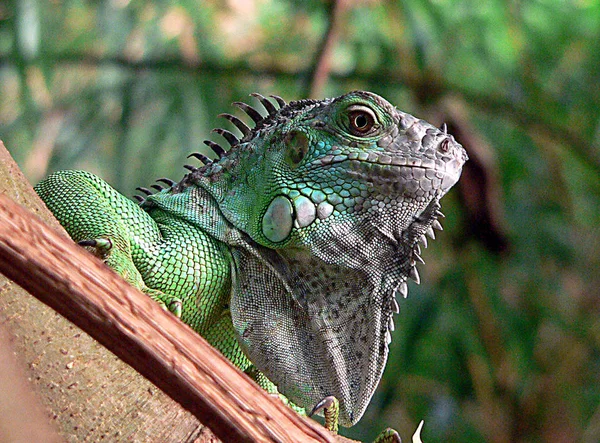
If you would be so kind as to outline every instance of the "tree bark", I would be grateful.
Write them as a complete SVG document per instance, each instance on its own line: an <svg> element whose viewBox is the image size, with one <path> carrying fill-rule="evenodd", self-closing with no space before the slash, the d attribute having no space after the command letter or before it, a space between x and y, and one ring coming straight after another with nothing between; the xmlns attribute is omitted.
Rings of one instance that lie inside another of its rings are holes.
<svg viewBox="0 0 600 443"><path fill-rule="evenodd" d="M9 344L8 334L0 327L0 392L2 396L0 403L0 441L4 442L19 443L39 442L50 443L57 443L61 441L55 430L50 426L49 421L38 400L33 394L30 386L23 375L23 368L16 360L14 352Z"/></svg>

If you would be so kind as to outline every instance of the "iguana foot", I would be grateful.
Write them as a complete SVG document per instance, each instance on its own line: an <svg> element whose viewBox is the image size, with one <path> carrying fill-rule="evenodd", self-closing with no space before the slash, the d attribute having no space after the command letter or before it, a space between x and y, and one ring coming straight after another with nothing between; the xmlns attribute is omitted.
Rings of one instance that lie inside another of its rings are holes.
<svg viewBox="0 0 600 443"><path fill-rule="evenodd" d="M338 434L339 424L339 402L336 397L332 396L327 396L318 403L317 404L310 413L309 416L312 416L323 409L323 414L325 418L325 427L334 434Z"/></svg>
<svg viewBox="0 0 600 443"><path fill-rule="evenodd" d="M325 418L325 427L334 434L338 434L339 410L339 402L335 396L327 396L318 403L308 415L311 416L322 410ZM377 436L373 443L401 443L400 435L394 429L388 428ZM415 437L419 435L421 425L415 434ZM420 439L415 441L420 443ZM412 442L415 442L414 437Z"/></svg>
<svg viewBox="0 0 600 443"><path fill-rule="evenodd" d="M401 443L401 439L398 433L394 429L388 428L379 434L373 443ZM424 424L424 421L421 421L412 437L412 443L422 443L420 434Z"/></svg>
<svg viewBox="0 0 600 443"><path fill-rule="evenodd" d="M94 239L87 239L79 241L78 245L91 248L91 252L96 256L106 262L112 268L124 277L130 284L139 289L155 301L164 309L172 313L180 319L182 312L182 301L180 298L168 295L161 291L152 289L146 287L130 259L121 259L118 257L108 258L113 256L113 242L108 238L96 238ZM120 251L117 248L115 253L118 255ZM106 260L112 260L110 264Z"/></svg>
<svg viewBox="0 0 600 443"><path fill-rule="evenodd" d="M387 428L377 436L373 443L401 443L401 439L400 436L397 431L394 430L390 428Z"/></svg>

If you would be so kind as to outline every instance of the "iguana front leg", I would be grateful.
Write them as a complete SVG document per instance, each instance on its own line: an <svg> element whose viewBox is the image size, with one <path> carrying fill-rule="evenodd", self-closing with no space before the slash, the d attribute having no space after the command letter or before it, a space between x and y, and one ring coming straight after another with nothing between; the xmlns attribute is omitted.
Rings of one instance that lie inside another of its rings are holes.
<svg viewBox="0 0 600 443"><path fill-rule="evenodd" d="M226 248L200 230L175 218L162 217L160 211L153 218L135 203L117 192L105 182L92 174L81 171L61 171L50 176L36 186L36 191L62 225L73 239L89 249L131 284L177 315L201 334L205 334L218 319L228 301L230 283L228 258Z"/></svg>
<svg viewBox="0 0 600 443"><path fill-rule="evenodd" d="M166 294L164 292L147 287L139 272L132 261L131 254L129 249L123 250L113 247L113 240L106 236L99 238L79 240L77 243L85 248L102 260L130 284L143 292L159 304L165 309L171 312L180 319L182 310L182 302L180 298Z"/></svg>

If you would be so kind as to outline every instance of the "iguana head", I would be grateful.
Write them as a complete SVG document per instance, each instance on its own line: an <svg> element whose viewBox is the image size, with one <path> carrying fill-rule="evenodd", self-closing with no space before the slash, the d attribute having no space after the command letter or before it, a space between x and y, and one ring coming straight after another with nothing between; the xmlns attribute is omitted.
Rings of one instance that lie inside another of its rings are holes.
<svg viewBox="0 0 600 443"><path fill-rule="evenodd" d="M220 130L234 146L222 157L190 175L180 186L197 185L211 194L226 222L240 235L232 242L235 265L231 304L232 318L240 343L252 362L278 386L281 392L297 404L310 409L325 396L336 395L341 405L340 424L353 425L362 415L380 379L387 358L394 313L398 311L395 294L406 294L406 278L418 279L415 264L418 260L418 242L437 222L439 200L457 181L468 155L450 134L393 107L386 100L370 92L356 91L334 99L294 101L286 105L279 99L280 109L262 96L258 96L269 114L265 118L246 105L240 105L257 123L251 130L235 117L227 116L244 134L242 140Z"/></svg>

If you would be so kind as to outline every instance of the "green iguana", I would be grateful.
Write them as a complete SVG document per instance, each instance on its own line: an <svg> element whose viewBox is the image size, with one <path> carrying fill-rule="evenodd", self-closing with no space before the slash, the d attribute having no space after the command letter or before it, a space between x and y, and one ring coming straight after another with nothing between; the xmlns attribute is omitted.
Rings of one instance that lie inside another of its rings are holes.
<svg viewBox="0 0 600 443"><path fill-rule="evenodd" d="M155 194L141 187L140 205L116 192L106 182L85 171L56 172L37 185L35 189L74 240L89 248L133 285L179 316L265 389L283 394L300 410L325 404L322 399L338 399L335 409L343 426L351 426L361 418L382 376L394 327L393 315L399 312L396 296L407 296L407 278L420 282L415 265L421 261L419 245L440 226L439 200L458 180L467 154L448 132L400 111L374 93L355 91L334 99L285 102L279 97L253 94L267 111L265 116L245 103L234 103L254 121L253 129L233 115L223 114L242 134L241 139L225 129L215 129L232 147L227 151L215 142L206 141L218 157L212 161L200 154L191 154L206 164L199 168L185 165L190 172L178 183L163 178ZM337 428L336 417L328 425Z"/></svg>

